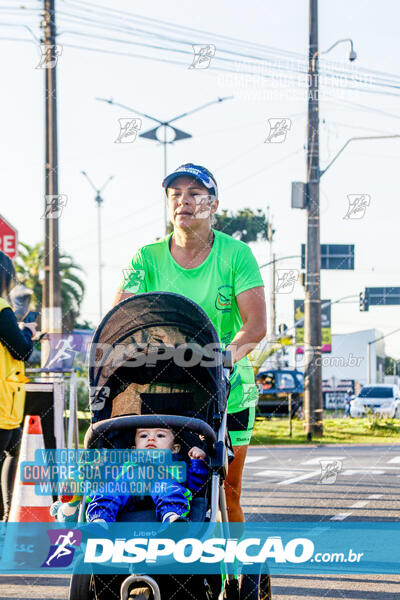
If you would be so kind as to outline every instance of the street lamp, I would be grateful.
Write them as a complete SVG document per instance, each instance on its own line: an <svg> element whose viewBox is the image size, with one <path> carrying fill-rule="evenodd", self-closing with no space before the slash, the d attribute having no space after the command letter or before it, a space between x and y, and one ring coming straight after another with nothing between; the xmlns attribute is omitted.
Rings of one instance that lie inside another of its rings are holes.
<svg viewBox="0 0 400 600"><path fill-rule="evenodd" d="M354 44L352 39L350 38L346 38L337 41L326 50L324 51L316 51L313 56L312 61L313 59L313 72L315 69L315 63L316 57L325 54L329 53L331 50L341 43L349 42L350 44L350 50L347 56L348 60L352 62L357 59L357 54L354 50Z"/></svg>
<svg viewBox="0 0 400 600"><path fill-rule="evenodd" d="M319 171L319 177L321 178L335 161L344 150L351 142L356 141L364 140L387 139L400 138L400 134L392 134L394 135L371 136L364 136L352 137L348 139L342 147L336 154L324 169Z"/></svg>
<svg viewBox="0 0 400 600"><path fill-rule="evenodd" d="M96 188L96 187L91 179L85 171L81 171L82 175L87 179L89 183L96 193L95 197L95 201L97 205L98 209L98 269L99 291L99 322L101 321L102 315L102 267L103 269L102 260L101 237L101 206L104 200L101 195L101 193L108 184L115 176L110 176L103 185L100 189Z"/></svg>
<svg viewBox="0 0 400 600"><path fill-rule="evenodd" d="M233 96L222 98L209 102L194 109L181 114L167 121L162 121L154 117L125 105L114 101L112 99L96 98L96 100L108 103L125 109L138 115L142 116L158 123L157 127L141 134L138 136L162 143L163 148L164 178L167 176L167 145L185 139L191 138L193 136L172 126L171 123L205 108L211 105L233 98ZM164 201L164 210L165 234L167 234L168 224L167 206ZM168 134L173 137L168 140Z"/></svg>

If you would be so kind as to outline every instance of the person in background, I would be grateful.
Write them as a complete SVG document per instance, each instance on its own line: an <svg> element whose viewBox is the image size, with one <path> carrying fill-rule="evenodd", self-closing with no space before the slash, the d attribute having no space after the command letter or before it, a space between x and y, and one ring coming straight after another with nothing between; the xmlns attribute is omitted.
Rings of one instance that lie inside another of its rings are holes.
<svg viewBox="0 0 400 600"><path fill-rule="evenodd" d="M3 503L3 521L7 521L10 508L13 484L14 482L21 439L21 424L23 417L25 397L25 388L24 384L27 380L24 373L24 361L28 359L33 349L32 337L36 332L36 323L29 323L19 325L9 301L9 293L12 283L15 278L15 270L12 262L8 256L0 251L0 456L5 454L1 469L1 487Z"/></svg>
<svg viewBox="0 0 400 600"><path fill-rule="evenodd" d="M354 396L351 388L349 388L346 393L345 400L345 417L350 417L351 400L355 397Z"/></svg>

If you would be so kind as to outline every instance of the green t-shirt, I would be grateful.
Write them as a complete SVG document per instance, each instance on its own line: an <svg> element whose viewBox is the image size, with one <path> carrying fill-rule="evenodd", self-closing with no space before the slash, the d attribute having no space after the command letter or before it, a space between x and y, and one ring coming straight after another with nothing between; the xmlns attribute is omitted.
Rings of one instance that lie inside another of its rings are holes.
<svg viewBox="0 0 400 600"><path fill-rule="evenodd" d="M246 244L214 229L215 236L213 246L205 261L197 267L189 269L183 268L173 259L169 247L171 234L153 243L141 247L134 256L129 268L124 272L124 279L121 289L135 294L158 291L166 291L180 294L196 302L206 313L215 327L221 343L226 348L243 325L236 300L237 295L249 289L264 285L256 260L250 248ZM247 355L235 364L235 369L231 376L231 391L228 402L228 412L232 413L254 406L258 399L258 393L254 381L254 373Z"/></svg>

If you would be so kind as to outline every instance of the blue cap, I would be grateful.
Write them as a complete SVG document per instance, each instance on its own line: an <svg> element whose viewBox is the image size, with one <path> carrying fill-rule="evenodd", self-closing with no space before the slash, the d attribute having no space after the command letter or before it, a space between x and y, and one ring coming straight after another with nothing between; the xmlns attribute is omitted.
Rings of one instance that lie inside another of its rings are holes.
<svg viewBox="0 0 400 600"><path fill-rule="evenodd" d="M218 189L216 181L210 172L204 167L190 163L188 163L179 167L165 178L162 184L166 191L171 184L173 180L181 176L188 176L192 177L198 181L215 195L215 197L218 197Z"/></svg>

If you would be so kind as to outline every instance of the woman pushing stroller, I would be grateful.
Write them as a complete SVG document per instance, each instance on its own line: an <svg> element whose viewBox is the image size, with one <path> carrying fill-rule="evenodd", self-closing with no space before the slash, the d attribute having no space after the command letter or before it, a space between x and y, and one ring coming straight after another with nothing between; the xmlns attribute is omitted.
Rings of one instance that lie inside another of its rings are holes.
<svg viewBox="0 0 400 600"><path fill-rule="evenodd" d="M227 424L234 452L234 460L230 463L225 485L226 496L230 522L244 522L244 516L240 503L243 468L255 420L255 409L258 399L258 391L255 385L253 370L247 355L264 338L266 331L266 312L263 282L258 265L249 247L244 243L222 232L212 228L215 213L218 207L218 188L214 176L204 167L192 164L184 164L166 177L163 182L173 233L139 249L134 256L115 299L115 305L133 295L149 292L172 292L184 296L193 301L203 309L216 329L221 345L232 353L234 368L230 378L230 394L228 399Z"/></svg>

